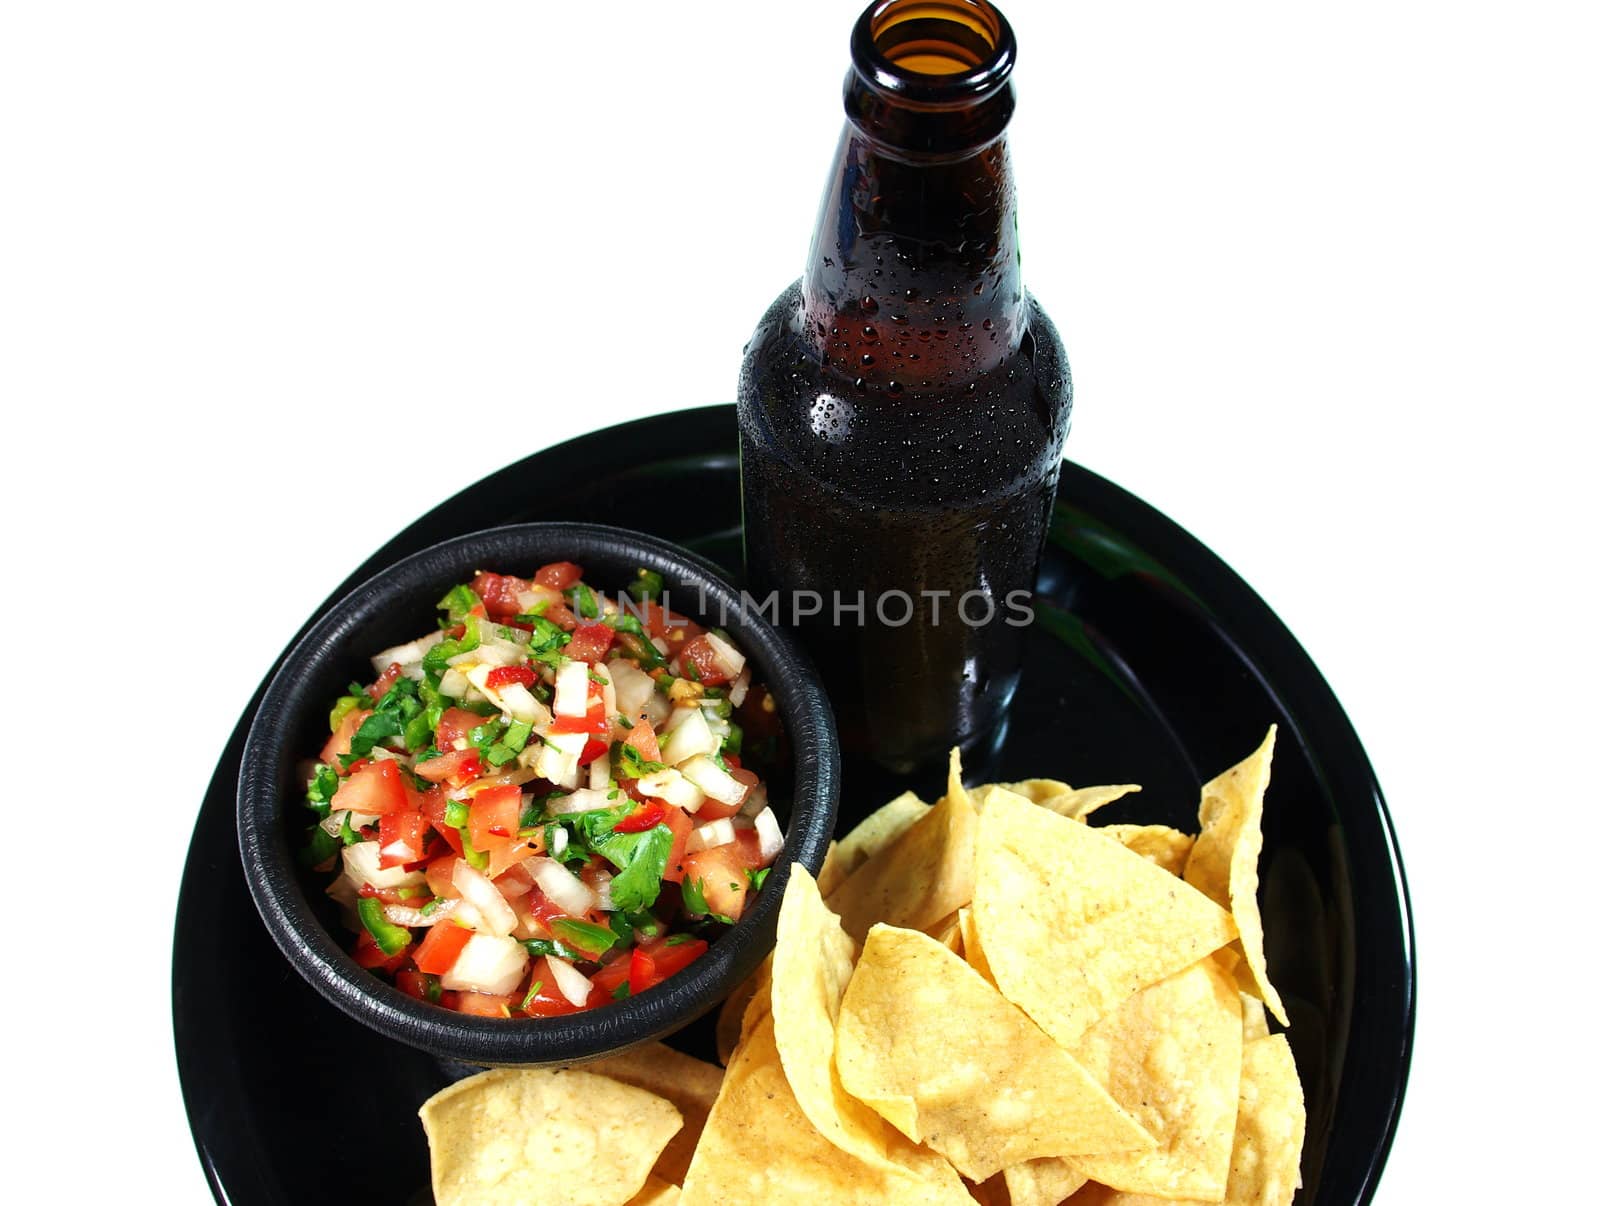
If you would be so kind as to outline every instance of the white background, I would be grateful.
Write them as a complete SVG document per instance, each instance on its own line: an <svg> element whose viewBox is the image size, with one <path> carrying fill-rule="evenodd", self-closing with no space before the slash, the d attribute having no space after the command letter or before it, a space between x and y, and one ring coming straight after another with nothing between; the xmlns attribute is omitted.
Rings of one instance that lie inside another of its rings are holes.
<svg viewBox="0 0 1600 1206"><path fill-rule="evenodd" d="M169 1013L170 921L194 813L217 754L261 674L310 609L378 544L453 491L542 446L609 422L732 397L741 345L770 298L798 273L841 118L838 97L857 0L680 4L60 3L0 9L0 394L5 430L6 617L15 677L3 697L11 748L6 1015L9 1181L19 1200L207 1200L175 1080ZM1182 522L1253 583L1303 641L1349 709L1388 794L1410 872L1420 956L1420 1016L1410 1093L1380 1203L1573 1195L1592 1150L1593 1022L1567 968L1593 964L1595 642L1592 612L1597 307L1595 22L1587 5L1351 1L1337 5L1011 0L1021 50L1014 140L1027 279L1064 332L1079 389L1070 453Z"/></svg>

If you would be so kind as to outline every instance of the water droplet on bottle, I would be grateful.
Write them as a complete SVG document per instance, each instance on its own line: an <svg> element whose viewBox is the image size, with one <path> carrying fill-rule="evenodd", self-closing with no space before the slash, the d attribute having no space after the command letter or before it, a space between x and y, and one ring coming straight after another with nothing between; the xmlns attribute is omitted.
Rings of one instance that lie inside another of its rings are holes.
<svg viewBox="0 0 1600 1206"><path fill-rule="evenodd" d="M866 295L861 299L860 308L864 313L871 314L876 313L878 308L878 304L875 298L870 295Z"/></svg>
<svg viewBox="0 0 1600 1206"><path fill-rule="evenodd" d="M992 330L993 326L992 320L987 318L983 320L981 325L983 330L988 331Z"/></svg>

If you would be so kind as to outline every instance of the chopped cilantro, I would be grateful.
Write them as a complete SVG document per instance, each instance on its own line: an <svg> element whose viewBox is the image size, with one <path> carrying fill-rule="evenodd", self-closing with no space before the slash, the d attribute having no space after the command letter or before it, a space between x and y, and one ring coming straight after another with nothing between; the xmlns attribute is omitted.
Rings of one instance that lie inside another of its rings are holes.
<svg viewBox="0 0 1600 1206"><path fill-rule="evenodd" d="M746 874L751 891L760 891L771 869L771 867L747 870Z"/></svg>
<svg viewBox="0 0 1600 1206"><path fill-rule="evenodd" d="M529 1009L530 1005L537 996L543 986L543 980L535 980L531 985L528 992L525 996L520 1008L525 1012Z"/></svg>
<svg viewBox="0 0 1600 1206"><path fill-rule="evenodd" d="M352 827L350 819L351 814L347 809L342 816L340 830L340 837L344 845L349 846L357 843L363 840L360 834Z"/></svg>
<svg viewBox="0 0 1600 1206"><path fill-rule="evenodd" d="M644 759L635 746L624 744L618 750L619 757L616 766L618 779L638 779L650 774L660 773L668 769L663 762Z"/></svg>
<svg viewBox="0 0 1600 1206"><path fill-rule="evenodd" d="M580 581L564 592L575 614L584 619L594 619L600 616L600 605L595 593L587 584Z"/></svg>
<svg viewBox="0 0 1600 1206"><path fill-rule="evenodd" d="M350 754L353 758L358 759L368 756L381 741L400 735L403 727L400 717L393 711L382 710L374 712L365 719L352 738Z"/></svg>
<svg viewBox="0 0 1600 1206"><path fill-rule="evenodd" d="M613 1000L623 1000L628 998L631 994L631 990L629 982L625 980L618 984L611 994Z"/></svg>

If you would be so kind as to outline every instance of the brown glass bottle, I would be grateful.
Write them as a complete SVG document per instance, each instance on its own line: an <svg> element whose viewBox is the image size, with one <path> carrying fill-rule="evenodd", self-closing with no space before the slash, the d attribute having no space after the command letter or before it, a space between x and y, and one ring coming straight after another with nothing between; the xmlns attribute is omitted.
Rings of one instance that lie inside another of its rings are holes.
<svg viewBox="0 0 1600 1206"><path fill-rule="evenodd" d="M1072 390L1067 359L1054 326L1021 284L1014 189L1005 132L1013 107L1014 36L1002 15L984 0L883 0L856 23L844 98L847 118L803 276L771 305L745 350L738 397L747 576L756 599L778 590L785 622L822 600L820 613L801 622L799 632L823 671L847 748L866 751L892 770L911 770L989 732L1006 710L1021 668L1024 631L1069 422Z"/></svg>

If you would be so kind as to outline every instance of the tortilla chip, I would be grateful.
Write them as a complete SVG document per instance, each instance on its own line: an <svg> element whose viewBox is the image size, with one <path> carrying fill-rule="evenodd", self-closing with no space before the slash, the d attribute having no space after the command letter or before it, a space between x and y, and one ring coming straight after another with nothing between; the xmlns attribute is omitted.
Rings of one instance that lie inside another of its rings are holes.
<svg viewBox="0 0 1600 1206"><path fill-rule="evenodd" d="M1085 1185L1088 1179L1069 1160L1052 1158L1028 1161L1004 1170L1003 1175L1012 1206L1056 1206Z"/></svg>
<svg viewBox="0 0 1600 1206"><path fill-rule="evenodd" d="M617 1206L641 1191L659 1154L683 1123L672 1103L639 1088L583 1070L499 1069L480 1073L450 1085L426 1101L418 1112L429 1141L434 1197L439 1206L517 1206L535 1200L555 1206ZM549 1168L583 1169L583 1176L550 1177Z"/></svg>
<svg viewBox="0 0 1600 1206"><path fill-rule="evenodd" d="M1267 978L1262 922L1258 902L1258 862L1262 847L1261 821L1276 733L1276 724L1253 755L1203 786L1199 815L1201 830L1184 870L1184 879L1233 913L1250 976L1240 978L1245 987L1255 990L1282 1026L1290 1025L1281 999Z"/></svg>
<svg viewBox="0 0 1600 1206"><path fill-rule="evenodd" d="M952 792L854 872L827 902L839 916L845 931L860 942L874 923L882 922L928 932L972 898L977 815L959 781L959 759L952 752Z"/></svg>
<svg viewBox="0 0 1600 1206"><path fill-rule="evenodd" d="M719 1061L726 1065L739 1041L748 1028L744 1022L753 1001L770 979L772 959L770 954L754 972L725 998L719 1012L716 1024L716 1041ZM765 1007L770 1009L770 997Z"/></svg>
<svg viewBox="0 0 1600 1206"><path fill-rule="evenodd" d="M959 919L960 909L932 927L928 935L959 957L963 955L963 945Z"/></svg>
<svg viewBox="0 0 1600 1206"><path fill-rule="evenodd" d="M1077 1156L1072 1163L1092 1180L1128 1192L1215 1199L1226 1189L1239 1094L1242 1038L1237 986L1214 960L1208 959L1137 993L1112 1014L1091 1028L1074 1051L1081 1062L1158 1141L1157 1147L1137 1152Z"/></svg>
<svg viewBox="0 0 1600 1206"><path fill-rule="evenodd" d="M1247 1042L1268 1037L1270 1033L1263 1003L1257 997L1241 992L1240 997L1242 1012L1242 1021L1243 1039Z"/></svg>
<svg viewBox="0 0 1600 1206"><path fill-rule="evenodd" d="M1138 784L1124 784L1089 787L1077 789L1041 800L1039 806L1061 816L1082 821L1100 808L1118 800L1129 794L1142 791Z"/></svg>
<svg viewBox="0 0 1600 1206"><path fill-rule="evenodd" d="M839 1076L847 1092L879 1112L909 1138L942 1153L966 1178L981 1182L1007 1166L1042 1157L1151 1147L1154 1141L1079 1064L985 980L938 942L918 932L881 925L872 928L840 1009L836 1054Z"/></svg>
<svg viewBox="0 0 1600 1206"><path fill-rule="evenodd" d="M1055 1040L1070 1049L1092 1025L1136 992L1194 963L1238 935L1228 914L1205 896L1099 831L1014 799L996 795L979 817L973 916L983 955L1001 992L1030 1015Z"/></svg>
<svg viewBox="0 0 1600 1206"><path fill-rule="evenodd" d="M650 1092L671 1102L683 1118L683 1127L669 1142L654 1166L654 1174L676 1186L681 1182L687 1170L707 1117L719 1091L723 1075L722 1069L657 1043L649 1043L608 1059L584 1065L583 1069Z"/></svg>
<svg viewBox="0 0 1600 1206"><path fill-rule="evenodd" d="M870 858L892 843L908 829L923 818L934 807L908 791L890 801L865 818L837 843L828 861L835 864L840 881L850 875ZM830 884L825 895L830 894L838 884ZM823 881L819 875L819 887Z"/></svg>
<svg viewBox="0 0 1600 1206"><path fill-rule="evenodd" d="M815 882L802 866L794 866L780 909L770 988L775 1040L792 1093L814 1128L829 1141L864 1163L931 1181L942 1181L949 1190L959 1189L959 1179L944 1159L904 1138L843 1087L835 1063L836 1028L842 1000L854 969L856 946L818 894Z"/></svg>
<svg viewBox="0 0 1600 1206"><path fill-rule="evenodd" d="M1234 1142L1225 1194L1220 1200L1223 1206L1291 1206L1299 1181L1299 1164L1305 1129L1304 1098L1285 1036L1277 1035L1243 1044L1242 1075ZM1120 1192L1098 1185L1088 1187L1072 1200L1073 1206L1211 1206L1208 1202Z"/></svg>
<svg viewBox="0 0 1600 1206"><path fill-rule="evenodd" d="M786 1079L775 1040L773 1017L762 1017L735 1054L682 1189L684 1203L749 1203L763 1206L839 1206L858 1202L957 1205L970 1202L955 1172L948 1170L956 1191L893 1169L863 1162L825 1139L811 1124Z"/></svg>
<svg viewBox="0 0 1600 1206"><path fill-rule="evenodd" d="M1100 831L1115 838L1128 848L1173 875L1181 877L1196 838L1178 830L1162 825L1117 824L1100 827Z"/></svg>
<svg viewBox="0 0 1600 1206"><path fill-rule="evenodd" d="M825 897L841 884L848 875L837 857L838 842L829 841L823 864L816 877L819 890Z"/></svg>
<svg viewBox="0 0 1600 1206"><path fill-rule="evenodd" d="M1011 1206L1011 1201L1002 1174L997 1174L983 1182L976 1183L969 1180L964 1182L971 1199L980 1206Z"/></svg>
<svg viewBox="0 0 1600 1206"><path fill-rule="evenodd" d="M645 1186L640 1192L627 1202L625 1206L679 1206L681 1199L681 1192L678 1186L652 1175L648 1177Z"/></svg>
<svg viewBox="0 0 1600 1206"><path fill-rule="evenodd" d="M970 906L958 910L958 924L961 934L961 953L966 962L989 982L993 984L993 976L981 947Z"/></svg>

